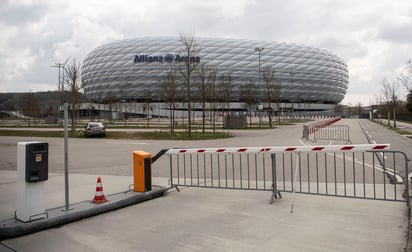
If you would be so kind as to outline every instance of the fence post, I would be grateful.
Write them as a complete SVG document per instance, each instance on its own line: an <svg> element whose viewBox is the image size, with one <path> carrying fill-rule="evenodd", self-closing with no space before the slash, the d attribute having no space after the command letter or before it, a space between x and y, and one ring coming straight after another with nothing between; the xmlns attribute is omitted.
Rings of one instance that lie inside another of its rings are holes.
<svg viewBox="0 0 412 252"><path fill-rule="evenodd" d="M307 125L303 125L303 137L302 137L304 141L307 141L309 137L309 130Z"/></svg>
<svg viewBox="0 0 412 252"><path fill-rule="evenodd" d="M273 198L275 197L276 199L278 195L280 199L281 198L281 194L280 191L277 190L277 186L276 169L276 154L274 153L272 154L271 154L272 172L272 193L270 199L270 204L274 203L273 202Z"/></svg>

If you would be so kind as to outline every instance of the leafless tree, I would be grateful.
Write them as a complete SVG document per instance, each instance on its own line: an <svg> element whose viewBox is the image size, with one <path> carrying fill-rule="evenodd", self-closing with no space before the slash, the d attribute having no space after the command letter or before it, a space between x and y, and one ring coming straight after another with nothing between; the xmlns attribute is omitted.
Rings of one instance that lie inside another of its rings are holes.
<svg viewBox="0 0 412 252"><path fill-rule="evenodd" d="M182 51L183 55L179 59L180 64L177 64L177 70L180 74L182 76L185 87L187 103L188 125L188 136L191 137L192 123L191 112L192 94L191 85L193 81L193 74L199 62L199 50L198 45L195 39L194 34L187 34L181 33L178 39L182 46Z"/></svg>
<svg viewBox="0 0 412 252"><path fill-rule="evenodd" d="M113 105L115 101L115 98L112 92L107 92L105 93L105 97L103 103L104 105L105 103L108 107L108 113L106 117L110 124L111 123L113 122Z"/></svg>
<svg viewBox="0 0 412 252"><path fill-rule="evenodd" d="M35 117L39 115L40 108L34 97L34 95L31 91L24 95L24 97L23 112L26 117L27 115L28 123L29 128L31 125L31 120L35 118Z"/></svg>
<svg viewBox="0 0 412 252"><path fill-rule="evenodd" d="M240 100L246 104L248 113L249 115L249 126L251 129L252 125L252 105L256 103L257 92L255 86L255 84L250 81L246 84L241 86L240 89Z"/></svg>
<svg viewBox="0 0 412 252"><path fill-rule="evenodd" d="M405 71L404 73L400 75L399 80L403 85L406 89L408 93L412 91L412 60L409 60L405 67Z"/></svg>
<svg viewBox="0 0 412 252"><path fill-rule="evenodd" d="M208 66L204 63L200 63L197 69L197 73L198 81L196 86L197 88L196 92L197 96L202 108L202 132L205 133L206 115L206 104L208 99L209 89L208 91L209 86L208 83L210 76L210 70Z"/></svg>
<svg viewBox="0 0 412 252"><path fill-rule="evenodd" d="M412 113L412 89L407 95L406 107L409 112Z"/></svg>
<svg viewBox="0 0 412 252"><path fill-rule="evenodd" d="M149 129L150 125L150 120L151 116L150 113L154 114L153 113L153 107L151 106L152 96L152 92L150 89L146 89L144 92L144 96L143 111L146 112L147 126Z"/></svg>
<svg viewBox="0 0 412 252"><path fill-rule="evenodd" d="M337 115L341 116L343 113L343 105L339 103L340 104L336 104L334 110L336 115Z"/></svg>
<svg viewBox="0 0 412 252"><path fill-rule="evenodd" d="M374 99L374 103L375 105L373 106L375 110L376 116L377 120L378 118L379 123L382 123L382 116L385 111L384 110L382 94L375 94Z"/></svg>
<svg viewBox="0 0 412 252"><path fill-rule="evenodd" d="M219 93L219 97L222 104L223 110L226 111L225 115L227 122L226 120L228 127L230 124L230 116L231 118L230 109L230 104L232 97L233 87L231 74L229 73L227 74L222 74L220 78Z"/></svg>
<svg viewBox="0 0 412 252"><path fill-rule="evenodd" d="M355 106L354 110L357 115L360 116L362 113L363 115L364 109L363 111L363 106L361 102L358 102Z"/></svg>
<svg viewBox="0 0 412 252"><path fill-rule="evenodd" d="M166 75L163 79L162 83L161 96L169 106L170 128L171 126L170 131L173 135L175 128L175 117L176 105L178 97L178 85L177 78L175 70L172 67L166 74Z"/></svg>
<svg viewBox="0 0 412 252"><path fill-rule="evenodd" d="M124 82L122 86L121 84L121 101L122 105L123 113L122 113L124 121L124 127L128 126L127 125L127 121L129 117L129 115L128 111L130 98L131 98L129 93L130 91L131 82L128 81L129 78L127 78L125 84Z"/></svg>
<svg viewBox="0 0 412 252"><path fill-rule="evenodd" d="M410 112L412 112L412 60L409 60L405 67L405 71L399 77L399 82L405 87L406 91L406 109Z"/></svg>
<svg viewBox="0 0 412 252"><path fill-rule="evenodd" d="M392 110L394 125L395 129L396 127L396 108L398 100L399 84L400 83L396 80L389 82L385 77L381 84L382 86L382 97L387 108L388 118L388 124L390 127L390 114Z"/></svg>
<svg viewBox="0 0 412 252"><path fill-rule="evenodd" d="M264 91L266 100L268 104L268 108L269 114L268 112L269 120L269 127L272 128L272 116L273 109L270 102L274 101L277 106L277 110L279 110L280 104L280 93L281 91L280 84L276 81L275 76L275 70L270 68L265 68L262 73L263 81L264 81L265 89Z"/></svg>
<svg viewBox="0 0 412 252"><path fill-rule="evenodd" d="M79 92L81 89L81 66L80 62L75 59L73 59L69 66L65 68L65 84L66 88L69 92L70 96L69 96L71 107L71 112L72 126L71 130L73 134L74 133L76 129L76 109L78 109L79 101Z"/></svg>
<svg viewBox="0 0 412 252"><path fill-rule="evenodd" d="M212 116L211 114L212 122L212 126L213 134L217 133L216 132L216 103L218 99L218 92L216 80L217 80L217 69L213 67L211 67L209 71L209 76L207 80L207 91L208 89L207 95L207 99L211 105L211 110Z"/></svg>

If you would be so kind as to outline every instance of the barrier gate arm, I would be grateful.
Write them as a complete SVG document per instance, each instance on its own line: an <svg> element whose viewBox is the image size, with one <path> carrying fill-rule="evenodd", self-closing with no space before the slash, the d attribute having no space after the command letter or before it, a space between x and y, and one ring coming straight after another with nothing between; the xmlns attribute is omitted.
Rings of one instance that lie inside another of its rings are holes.
<svg viewBox="0 0 412 252"><path fill-rule="evenodd" d="M318 146L303 146L263 147L235 147L207 148L175 148L169 149L163 153L171 154L200 153L267 153L290 152L342 152L349 151L353 152L360 151L375 151L390 150L390 144L356 144L354 145L326 145Z"/></svg>
<svg viewBox="0 0 412 252"><path fill-rule="evenodd" d="M161 149L156 155L152 157L151 162L152 163L153 163L158 159L170 149Z"/></svg>

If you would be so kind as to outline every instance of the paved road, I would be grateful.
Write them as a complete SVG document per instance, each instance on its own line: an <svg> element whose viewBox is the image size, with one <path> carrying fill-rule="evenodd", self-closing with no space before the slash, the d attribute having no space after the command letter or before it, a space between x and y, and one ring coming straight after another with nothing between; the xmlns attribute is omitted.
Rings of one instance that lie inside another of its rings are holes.
<svg viewBox="0 0 412 252"><path fill-rule="evenodd" d="M135 150L143 150L154 154L165 148L182 147L182 148L193 147L265 146L300 145L299 139L302 133L302 125L291 125L269 130L244 130L230 131L236 136L228 139L195 141L177 141L155 140L119 140L99 138L79 139L69 139L69 168L70 172L74 173L118 175L132 175L132 152ZM63 139L59 138L5 137L0 137L0 170L16 170L16 162L17 142L30 141L36 140L49 142L49 168L51 172L63 172L64 166L63 162L64 158ZM167 178L169 170L165 169L168 165L166 158L156 162L156 167L154 167L155 176L163 176Z"/></svg>
<svg viewBox="0 0 412 252"><path fill-rule="evenodd" d="M235 191L187 188L178 193L171 191L168 196L56 228L18 238L2 241L0 245L0 251L90 251L231 251L275 251L401 251L405 245L405 233L407 229L407 220L405 216L405 204L400 202L377 201L304 195L297 195L295 199L295 211L291 215L290 208L293 199L292 194L283 193L283 198L272 205L268 205L268 192ZM93 139L70 139L69 144L71 195L73 201L89 200L93 197L95 184L97 175L103 175L103 185L107 194L121 191L130 184L132 171L131 163L133 150L140 149L155 153L162 148L175 147L277 146L301 145L302 125L296 125L261 131L232 131L237 137L230 139L203 141L152 141ZM16 142L32 140L34 138L0 137L0 216L12 216L15 199L15 176ZM47 206L51 207L63 204L63 140L53 138L35 139L50 142L50 178L46 185ZM360 130L358 120L343 120L341 124L349 124L355 132L351 135L353 143L367 143L366 138ZM167 164L159 160L154 168L155 183L167 184ZM390 136L387 143L391 143L395 137L385 129L378 127L372 136L376 137L381 133ZM361 121L368 131L375 125ZM410 142L401 145L412 146Z"/></svg>
<svg viewBox="0 0 412 252"><path fill-rule="evenodd" d="M370 136L372 142L375 141L379 143L391 143L391 149L401 151L405 153L410 157L412 157L412 139L402 135L400 135L388 129L384 128L373 122L369 120L365 119L359 119L360 124L364 126L366 130L366 134ZM412 128L411 124L402 123L407 126Z"/></svg>
<svg viewBox="0 0 412 252"><path fill-rule="evenodd" d="M412 139L402 135L400 135L388 129L382 127L375 123L365 119L361 119L359 122L363 128L367 137L369 138L369 142L374 143L391 143L391 150L399 151L405 153L410 160L412 157ZM405 167L404 163L401 159L401 156L398 156L397 162L398 166L397 168L402 176L405 176ZM390 156L387 157L386 165L392 166ZM409 162L408 170L409 169L408 173L409 175L412 171L411 163Z"/></svg>

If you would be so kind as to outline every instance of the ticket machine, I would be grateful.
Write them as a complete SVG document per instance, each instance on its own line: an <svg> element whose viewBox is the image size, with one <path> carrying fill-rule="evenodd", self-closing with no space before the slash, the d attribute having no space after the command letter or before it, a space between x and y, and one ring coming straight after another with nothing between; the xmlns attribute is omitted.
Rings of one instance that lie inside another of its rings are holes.
<svg viewBox="0 0 412 252"><path fill-rule="evenodd" d="M28 222L39 219L45 218L44 193L44 184L48 179L48 143L42 142L19 142L17 148L17 200L16 219L24 222Z"/></svg>

